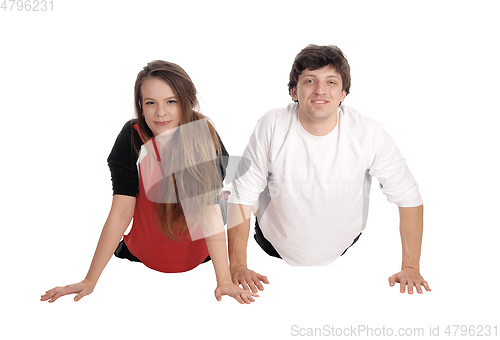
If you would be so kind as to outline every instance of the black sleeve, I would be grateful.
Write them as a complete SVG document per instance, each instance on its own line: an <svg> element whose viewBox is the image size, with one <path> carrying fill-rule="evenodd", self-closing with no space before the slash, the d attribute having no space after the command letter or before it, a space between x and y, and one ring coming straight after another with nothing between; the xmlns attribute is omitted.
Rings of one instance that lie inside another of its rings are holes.
<svg viewBox="0 0 500 340"><path fill-rule="evenodd" d="M224 145L221 140L217 132L218 141L220 142L222 157L218 158L218 163L219 173L223 182L224 179L226 174L226 169L228 165L229 157L229 155Z"/></svg>
<svg viewBox="0 0 500 340"><path fill-rule="evenodd" d="M139 137L139 135L135 132L133 127L134 121L132 120L126 123L118 136L107 160L111 173L111 178L113 190L113 195L123 195L136 197L139 190L139 177L136 163L138 158L138 153L133 145L132 140L135 136ZM140 147L141 141L138 145L136 140L134 144Z"/></svg>

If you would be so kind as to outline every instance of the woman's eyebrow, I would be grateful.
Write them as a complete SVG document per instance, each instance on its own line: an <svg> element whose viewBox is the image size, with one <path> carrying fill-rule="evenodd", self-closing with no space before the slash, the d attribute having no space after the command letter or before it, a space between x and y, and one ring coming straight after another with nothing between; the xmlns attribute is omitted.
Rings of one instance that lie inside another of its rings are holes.
<svg viewBox="0 0 500 340"><path fill-rule="evenodd" d="M145 101L146 100L150 100L154 101L156 100L148 97L146 97L142 99ZM178 98L175 96L170 96L172 97L165 98L165 100L174 99Z"/></svg>

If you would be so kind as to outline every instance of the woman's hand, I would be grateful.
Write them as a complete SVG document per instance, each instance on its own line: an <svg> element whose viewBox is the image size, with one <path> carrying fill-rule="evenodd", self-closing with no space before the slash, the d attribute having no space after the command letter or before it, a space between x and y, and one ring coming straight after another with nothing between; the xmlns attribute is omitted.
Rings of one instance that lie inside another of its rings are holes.
<svg viewBox="0 0 500 340"><path fill-rule="evenodd" d="M96 285L87 280L84 280L79 283L73 284L63 287L56 287L48 291L43 295L41 297L41 301L47 301L51 303L55 301L59 298L66 295L71 294L78 294L74 298L75 303L81 299L81 298L92 293L95 286Z"/></svg>
<svg viewBox="0 0 500 340"><path fill-rule="evenodd" d="M99 278L106 265L113 254L119 242L131 221L135 210L136 197L121 195L114 195L110 212L102 231L97 247L88 272L85 279L81 282L63 287L56 287L48 291L41 297L41 301L48 301L52 303L62 296L70 294L78 294L74 297L74 301L78 301L83 297L92 293Z"/></svg>
<svg viewBox="0 0 500 340"><path fill-rule="evenodd" d="M243 289L231 282L219 284L215 291L215 296L218 302L222 299L222 295L227 295L232 297L237 300L241 304L249 304L255 301L252 297L260 297L255 293L250 292Z"/></svg>

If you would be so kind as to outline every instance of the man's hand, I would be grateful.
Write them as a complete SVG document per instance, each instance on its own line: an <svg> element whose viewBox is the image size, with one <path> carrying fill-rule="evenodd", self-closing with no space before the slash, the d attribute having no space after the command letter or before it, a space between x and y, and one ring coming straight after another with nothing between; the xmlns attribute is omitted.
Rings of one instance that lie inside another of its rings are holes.
<svg viewBox="0 0 500 340"><path fill-rule="evenodd" d="M241 285L244 290L249 291L256 293L260 290L264 290L262 283L269 284L267 277L250 270L246 266L242 265L230 269L231 275L232 280L235 285Z"/></svg>
<svg viewBox="0 0 500 340"><path fill-rule="evenodd" d="M431 291L431 290L428 284L423 278L420 274L418 270L412 268L404 267L399 273L392 275L389 279L389 284L392 288L396 283L400 283L400 292L405 294L406 286L408 286L408 294L413 294L413 287L415 286L418 293L422 295L422 285L426 291Z"/></svg>

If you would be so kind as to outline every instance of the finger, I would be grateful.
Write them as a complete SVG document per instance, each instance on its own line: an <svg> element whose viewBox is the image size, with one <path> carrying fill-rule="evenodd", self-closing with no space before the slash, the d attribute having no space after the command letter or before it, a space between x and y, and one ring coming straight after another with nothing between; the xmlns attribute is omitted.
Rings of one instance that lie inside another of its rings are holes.
<svg viewBox="0 0 500 340"><path fill-rule="evenodd" d="M240 294L241 299L243 300L245 304L250 304L251 302L248 295L246 294Z"/></svg>
<svg viewBox="0 0 500 340"><path fill-rule="evenodd" d="M422 294L423 292L421 287L421 283L416 283L415 286L418 294Z"/></svg>
<svg viewBox="0 0 500 340"><path fill-rule="evenodd" d="M393 275L388 279L389 283L390 286L393 287L397 281L397 275L395 274Z"/></svg>
<svg viewBox="0 0 500 340"><path fill-rule="evenodd" d="M53 292L55 288L52 289L47 291L46 291L44 295L45 295L49 294Z"/></svg>
<svg viewBox="0 0 500 340"><path fill-rule="evenodd" d="M254 282L250 282L248 285L252 293L257 293L258 291L256 284Z"/></svg>
<svg viewBox="0 0 500 340"><path fill-rule="evenodd" d="M424 287L427 291L431 291L431 290L427 282L425 281L423 281L423 285Z"/></svg>
<svg viewBox="0 0 500 340"><path fill-rule="evenodd" d="M65 287L60 286L56 286L58 287L55 287L47 291L46 292L46 293L53 292L57 290L63 289Z"/></svg>
<svg viewBox="0 0 500 340"><path fill-rule="evenodd" d="M47 293L41 296L41 301L45 301L50 299L51 298L56 294L54 293L50 292L52 293Z"/></svg>
<svg viewBox="0 0 500 340"><path fill-rule="evenodd" d="M57 299L64 295L64 294L57 293L47 302L51 303L55 302Z"/></svg>
<svg viewBox="0 0 500 340"><path fill-rule="evenodd" d="M87 295L89 294L85 293L83 291L81 292L74 297L74 301L77 302L82 298Z"/></svg>
<svg viewBox="0 0 500 340"><path fill-rule="evenodd" d="M258 279L266 284L269 284L269 282L266 276L258 274ZM262 288L261 290L263 290L264 289L262 285L261 284Z"/></svg>
<svg viewBox="0 0 500 340"><path fill-rule="evenodd" d="M44 295L53 294L58 291L62 289L64 289L64 287L55 287L45 292L46 294Z"/></svg>
<svg viewBox="0 0 500 340"><path fill-rule="evenodd" d="M59 290L51 290L51 291L43 296L42 296L41 300L44 301L50 300L49 301L49 303L53 302L58 299L61 295L62 296Z"/></svg>
<svg viewBox="0 0 500 340"><path fill-rule="evenodd" d="M252 297L258 297L258 294L254 293L247 293L245 294L248 301L248 303L253 302L255 302L255 299Z"/></svg>
<svg viewBox="0 0 500 340"><path fill-rule="evenodd" d="M264 287L261 282L260 279L256 282L255 281L255 285L257 289L261 291L264 290ZM258 291L254 291L255 294Z"/></svg>
<svg viewBox="0 0 500 340"><path fill-rule="evenodd" d="M265 284L269 284L267 277L259 274L257 274L257 280L254 280L254 282L258 289L259 290L263 291L264 290L264 286L262 284L263 281Z"/></svg>
<svg viewBox="0 0 500 340"><path fill-rule="evenodd" d="M251 291L247 282L245 279L241 279L240 282L240 284L243 290L244 289L246 291Z"/></svg>
<svg viewBox="0 0 500 340"><path fill-rule="evenodd" d="M220 289L216 289L215 292L215 297L217 301L221 301L222 297L221 291Z"/></svg>
<svg viewBox="0 0 500 340"><path fill-rule="evenodd" d="M240 290L238 293L243 296L247 297L252 301L254 301L252 297L259 297L259 295L257 293L245 291L244 290Z"/></svg>
<svg viewBox="0 0 500 340"><path fill-rule="evenodd" d="M400 291L401 293L405 293L406 287L406 282L402 281L400 283Z"/></svg>
<svg viewBox="0 0 500 340"><path fill-rule="evenodd" d="M236 296L234 298L241 304L245 304L245 303L241 297L240 294L236 294Z"/></svg>
<svg viewBox="0 0 500 340"><path fill-rule="evenodd" d="M248 293L249 296L258 297L260 296L256 293Z"/></svg>
<svg viewBox="0 0 500 340"><path fill-rule="evenodd" d="M413 294L413 289L414 283L413 281L409 281L407 282L408 290L408 294Z"/></svg>

